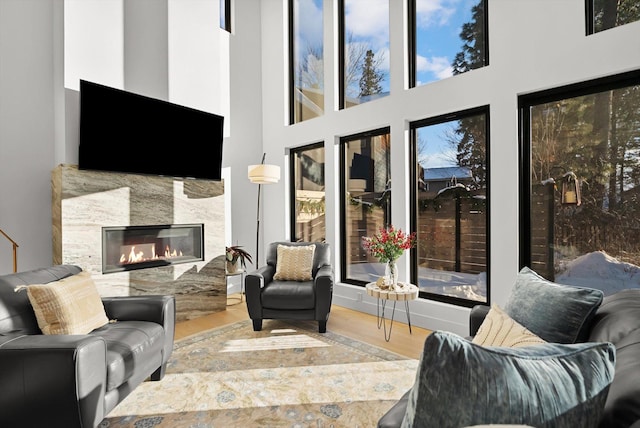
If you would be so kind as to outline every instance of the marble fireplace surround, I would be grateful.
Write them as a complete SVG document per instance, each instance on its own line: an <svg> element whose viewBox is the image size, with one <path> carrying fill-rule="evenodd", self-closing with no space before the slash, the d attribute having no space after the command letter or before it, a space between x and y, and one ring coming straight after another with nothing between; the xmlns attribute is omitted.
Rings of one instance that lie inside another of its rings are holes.
<svg viewBox="0 0 640 428"><path fill-rule="evenodd" d="M176 297L177 321L183 321L226 309L227 291L224 262L225 247L224 212L224 181L186 180L155 176L80 170L74 165L60 165L52 171L53 263L75 264L90 272L102 296L160 294L172 294ZM204 260L179 264L102 274L102 227L177 224L189 224L204 223Z"/></svg>

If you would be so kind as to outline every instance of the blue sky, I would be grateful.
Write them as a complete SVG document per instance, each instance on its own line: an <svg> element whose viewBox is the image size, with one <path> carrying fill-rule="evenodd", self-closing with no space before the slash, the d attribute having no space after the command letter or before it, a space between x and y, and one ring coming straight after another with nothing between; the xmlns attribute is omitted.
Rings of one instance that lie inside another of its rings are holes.
<svg viewBox="0 0 640 428"><path fill-rule="evenodd" d="M452 134L454 129L458 126L458 121L454 121L427 126L417 130L417 135L419 147L418 160L420 164L423 168L431 168L457 166L456 157L456 148L452 147L447 136Z"/></svg>
<svg viewBox="0 0 640 428"><path fill-rule="evenodd" d="M472 16L471 11L472 7L477 4L479 0L416 0L416 85L424 84L452 76L451 64L457 52L461 50L462 42L459 35L463 24L470 21Z"/></svg>
<svg viewBox="0 0 640 428"><path fill-rule="evenodd" d="M471 20L471 9L480 0L416 0L416 21L417 25L416 46L416 84L420 85L452 76L451 62L463 44L459 36L462 25ZM345 0L345 17L346 29L356 42L365 42L374 49L377 55L385 58L383 69L389 72L389 2L398 0ZM301 39L295 46L303 47L308 43L321 46L323 39L322 0L298 0L297 9L299 22L305 23L297 29Z"/></svg>

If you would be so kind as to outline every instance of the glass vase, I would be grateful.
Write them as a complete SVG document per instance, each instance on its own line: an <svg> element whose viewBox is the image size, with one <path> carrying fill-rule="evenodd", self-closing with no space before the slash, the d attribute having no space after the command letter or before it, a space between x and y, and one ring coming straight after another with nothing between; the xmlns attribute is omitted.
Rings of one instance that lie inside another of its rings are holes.
<svg viewBox="0 0 640 428"><path fill-rule="evenodd" d="M395 260L391 260L386 263L385 268L385 284L392 290L396 290L398 286L398 269L397 264Z"/></svg>

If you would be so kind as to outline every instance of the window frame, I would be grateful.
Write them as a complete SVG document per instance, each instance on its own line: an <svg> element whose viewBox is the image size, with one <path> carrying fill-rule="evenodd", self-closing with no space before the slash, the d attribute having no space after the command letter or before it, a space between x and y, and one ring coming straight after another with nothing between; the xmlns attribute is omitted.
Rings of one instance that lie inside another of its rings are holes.
<svg viewBox="0 0 640 428"><path fill-rule="evenodd" d="M532 243L531 232L532 223L531 218L531 198L532 194L531 185L531 137L530 128L531 116L530 111L533 106L566 99L594 94L630 86L640 85L640 69L557 87L524 95L518 96L519 158L519 207L520 211L519 244L519 269L531 265L532 259L531 247Z"/></svg>
<svg viewBox="0 0 640 428"><path fill-rule="evenodd" d="M364 138L380 136L386 134L392 135L390 126L385 126L379 128L341 137L339 141L339 160L340 170L339 179L340 203L339 207L340 217L339 221L340 227L340 241L339 245L340 249L340 281L344 283L359 286L364 288L368 282L361 280L347 278L347 266L348 260L346 260L347 250L346 234L347 226L347 209L345 201L347 192L346 159L346 147L345 143L356 140L360 140ZM392 224L392 210L390 205L389 223Z"/></svg>
<svg viewBox="0 0 640 428"><path fill-rule="evenodd" d="M418 174L417 161L418 156L417 149L417 129L422 127L445 123L483 114L485 119L486 181L486 237L486 302L450 296L419 291L419 298L470 308L479 305L491 305L491 205L490 190L491 186L490 161L490 105L481 106L414 121L409 124L410 136L410 148L409 152L410 170L410 223L411 231L417 233L418 228L417 183ZM410 250L410 279L412 284L418 284L418 251L417 246Z"/></svg>
<svg viewBox="0 0 640 428"><path fill-rule="evenodd" d="M407 37L408 63L407 68L409 89L416 87L416 74L417 70L416 65L417 45L416 41L417 33L417 14L416 0L407 0L407 25L408 39ZM488 0L481 0L484 4L484 15L483 19L484 31L484 44L485 48L484 57L484 65L480 68L484 68L490 65L489 28L489 4ZM473 68L471 71L478 70Z"/></svg>
<svg viewBox="0 0 640 428"><path fill-rule="evenodd" d="M295 0L288 0L287 8L288 16L288 52L289 60L288 62L289 82L288 86L289 90L288 98L289 102L289 115L288 122L290 126L296 124L295 119L295 58L294 41L295 37L294 32L294 4Z"/></svg>
<svg viewBox="0 0 640 428"><path fill-rule="evenodd" d="M347 88L345 85L345 55L346 51L345 46L346 39L345 38L345 0L337 0L336 4L337 14L337 19L338 35L337 39L338 43L337 50L338 56L337 60L338 68L338 101L337 110L345 110L349 107L346 106L346 92ZM391 8L391 2L396 0L387 0L389 3L389 8ZM389 21L389 27L391 24Z"/></svg>
<svg viewBox="0 0 640 428"><path fill-rule="evenodd" d="M301 153L308 150L325 149L325 142L318 142L290 149L289 154L289 169L290 173L289 188L290 220L290 238L291 242L297 242L296 231L296 189L295 171L296 155L297 153ZM326 188L326 181L325 183L325 190Z"/></svg>
<svg viewBox="0 0 640 428"><path fill-rule="evenodd" d="M221 13L220 20L224 19L224 22L220 22L220 28L230 33L232 32L231 21L231 0L219 0L221 8L224 5L224 17Z"/></svg>
<svg viewBox="0 0 640 428"><path fill-rule="evenodd" d="M585 26L586 36L597 34L604 31L610 30L616 28L620 26L626 25L632 22L637 22L637 20L635 21L628 22L618 25L617 24L609 28L605 28L598 31L596 31L595 26L595 0L585 0ZM616 11L618 10L616 6Z"/></svg>
<svg viewBox="0 0 640 428"><path fill-rule="evenodd" d="M309 120L313 119L314 117L301 118L296 122L296 108L298 108L296 101L296 67L297 65L295 55L295 41L296 37L295 33L295 2L298 0L287 0L287 22L288 42L286 47L288 58L287 71L289 75L288 80L288 92L287 96L288 102L288 124L289 126ZM322 93L322 97L325 98L326 90L323 81ZM324 60L324 39L323 37L322 44L323 62ZM322 0L322 12L324 13L324 4L325 0ZM325 114L324 102L322 108L322 114L320 116ZM324 20L324 14L322 19Z"/></svg>

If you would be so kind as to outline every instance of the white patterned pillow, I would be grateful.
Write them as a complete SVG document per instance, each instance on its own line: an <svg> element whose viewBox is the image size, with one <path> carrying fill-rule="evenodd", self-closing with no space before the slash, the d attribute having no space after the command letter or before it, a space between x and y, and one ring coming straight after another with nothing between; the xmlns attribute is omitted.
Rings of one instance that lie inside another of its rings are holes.
<svg viewBox="0 0 640 428"><path fill-rule="evenodd" d="M53 281L46 284L34 284L16 287L16 291L26 289L29 300L34 310L39 327L44 335L71 334L86 334L110 322L106 315L100 296L89 272L83 271L77 274L57 281Z"/></svg>
<svg viewBox="0 0 640 428"><path fill-rule="evenodd" d="M279 244L277 248L277 256L276 271L274 276L274 280L312 281L312 271L315 249L316 245L292 246Z"/></svg>
<svg viewBox="0 0 640 428"><path fill-rule="evenodd" d="M484 346L513 347L519 347L547 343L545 341L514 320L507 314L496 304L493 303L488 313L473 339L472 342L479 345Z"/></svg>

